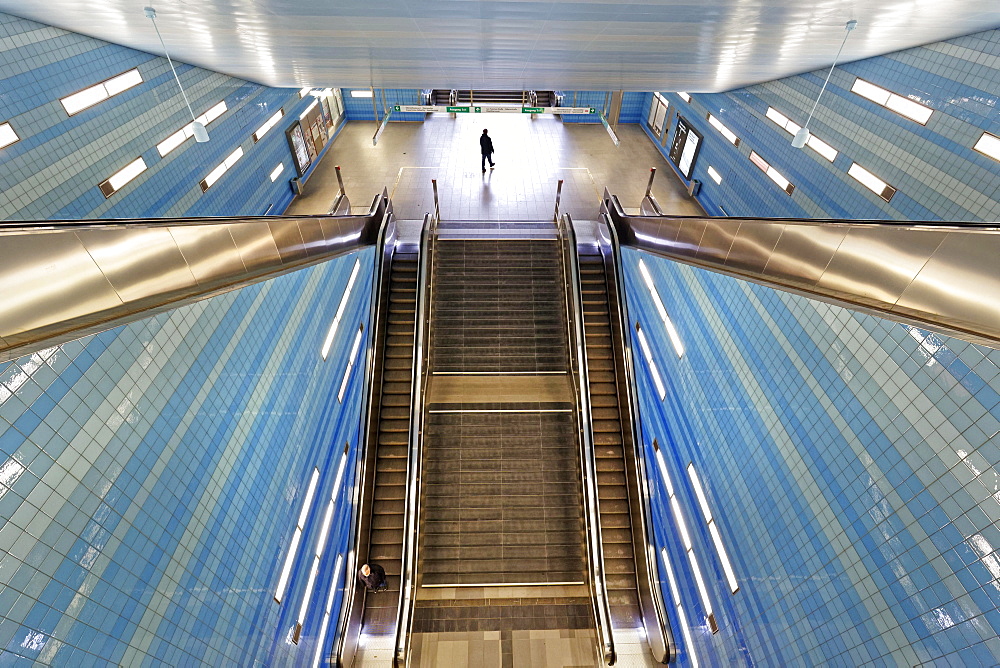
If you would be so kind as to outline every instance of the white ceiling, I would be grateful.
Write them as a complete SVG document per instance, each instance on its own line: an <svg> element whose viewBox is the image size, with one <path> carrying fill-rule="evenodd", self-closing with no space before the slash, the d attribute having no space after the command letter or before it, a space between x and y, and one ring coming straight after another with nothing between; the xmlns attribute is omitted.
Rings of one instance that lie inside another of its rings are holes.
<svg viewBox="0 0 1000 668"><path fill-rule="evenodd" d="M1000 26L1000 2L993 0L642 0L619 2L612 0L494 0L171 0L153 4L166 45L175 59L272 86L322 86L411 88L719 91L829 66L841 42L846 21L853 18L860 23L848 41L842 61L855 60ZM143 16L143 0L0 0L2 11L153 53L163 54L149 20Z"/></svg>

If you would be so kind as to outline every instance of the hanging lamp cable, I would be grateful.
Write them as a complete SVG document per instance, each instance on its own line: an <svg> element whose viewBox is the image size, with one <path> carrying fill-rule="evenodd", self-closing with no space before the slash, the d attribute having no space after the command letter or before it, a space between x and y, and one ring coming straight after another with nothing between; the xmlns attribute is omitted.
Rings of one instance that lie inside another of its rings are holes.
<svg viewBox="0 0 1000 668"><path fill-rule="evenodd" d="M204 125L197 120L185 91L181 83L156 22L156 12L154 8L150 7L145 7L144 12L145 16L151 20L166 58L194 123L193 133L197 142L205 142L209 140L207 130Z"/></svg>

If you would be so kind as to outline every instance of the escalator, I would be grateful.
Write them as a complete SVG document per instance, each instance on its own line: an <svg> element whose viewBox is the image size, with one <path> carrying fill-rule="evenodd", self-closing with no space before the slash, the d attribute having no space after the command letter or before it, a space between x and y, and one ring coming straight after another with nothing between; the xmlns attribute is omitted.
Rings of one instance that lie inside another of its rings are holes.
<svg viewBox="0 0 1000 668"><path fill-rule="evenodd" d="M353 559L349 561L349 573L356 572L361 563L380 564L386 571L387 588L377 593L368 593L353 576L346 580L345 607L336 649L336 664L344 666L389 665L396 634L404 554L404 538L407 490L410 456L412 387L414 371L419 254L414 247L397 247L395 220L391 220L383 228L379 243L378 279L376 286L370 395L365 440L367 444L356 488L356 540Z"/></svg>
<svg viewBox="0 0 1000 668"><path fill-rule="evenodd" d="M554 91L534 91L537 104L530 105L529 91L515 90L504 91L492 90L455 90L456 96L453 104L451 96L452 91L448 89L434 89L431 94L432 103L436 106L447 106L452 104L465 105L481 105L485 104L514 106L519 105L549 107L554 106L556 97Z"/></svg>
<svg viewBox="0 0 1000 668"><path fill-rule="evenodd" d="M600 518L607 588L613 627L617 629L635 629L643 624L637 591L629 491L626 478L626 462L616 374L616 357L611 325L607 283L603 256L596 249L580 251L580 277L588 368L588 385L590 393Z"/></svg>
<svg viewBox="0 0 1000 668"><path fill-rule="evenodd" d="M371 636L389 636L394 635L400 588L400 569L403 545L403 525L408 444L409 437L417 272L417 254L396 252L392 260L382 373L381 401L379 405L374 494L368 560L386 568L387 591L365 598L362 632Z"/></svg>

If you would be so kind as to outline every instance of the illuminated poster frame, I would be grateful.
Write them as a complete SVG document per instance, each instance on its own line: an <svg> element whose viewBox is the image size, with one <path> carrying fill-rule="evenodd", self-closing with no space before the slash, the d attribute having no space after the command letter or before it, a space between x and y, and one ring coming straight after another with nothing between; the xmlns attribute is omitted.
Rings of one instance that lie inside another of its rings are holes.
<svg viewBox="0 0 1000 668"><path fill-rule="evenodd" d="M678 115L674 138L669 153L669 157L685 179L690 179L702 144L702 135L695 130L690 125L682 116Z"/></svg>

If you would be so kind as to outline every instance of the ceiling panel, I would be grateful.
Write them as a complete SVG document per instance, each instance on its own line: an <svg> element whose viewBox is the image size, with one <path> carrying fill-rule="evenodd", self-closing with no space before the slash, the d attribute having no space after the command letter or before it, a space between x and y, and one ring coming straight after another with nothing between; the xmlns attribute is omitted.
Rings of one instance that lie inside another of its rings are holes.
<svg viewBox="0 0 1000 668"><path fill-rule="evenodd" d="M681 90L711 93L829 66L842 40L846 21L853 18L860 23L848 41L842 61L859 59L1000 26L1000 3L977 0L868 0L862 4L828 0L729 0L637 2L499 0L490 2L458 0L174 0L157 6L158 24L173 58L271 86L415 87L492 89ZM0 0L2 11L153 53L163 54L152 26L136 0L50 0L28 3L23 0Z"/></svg>

